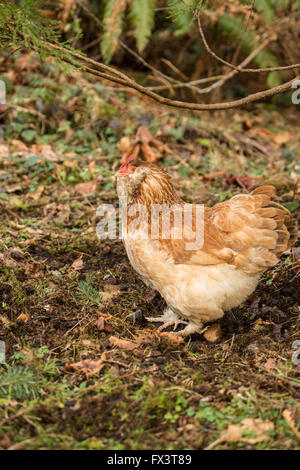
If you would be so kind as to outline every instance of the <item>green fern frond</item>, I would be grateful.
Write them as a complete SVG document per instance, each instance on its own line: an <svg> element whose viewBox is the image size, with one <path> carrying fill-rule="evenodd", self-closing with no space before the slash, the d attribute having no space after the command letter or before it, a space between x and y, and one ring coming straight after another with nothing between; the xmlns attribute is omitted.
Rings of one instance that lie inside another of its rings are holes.
<svg viewBox="0 0 300 470"><path fill-rule="evenodd" d="M48 18L43 13L43 3L39 0L25 0L22 2L16 2L12 0L0 0L0 48L24 48L28 50L32 50L41 56L42 59L52 55L62 66L64 57L72 64L78 66L79 64L72 56L71 52L75 50L69 46L69 41L60 41L59 30L59 23ZM59 50L50 48L50 44L59 44L62 48ZM68 71L70 67L64 66L64 71Z"/></svg>
<svg viewBox="0 0 300 470"><path fill-rule="evenodd" d="M245 32L243 20L236 17L232 18L226 13L219 18L218 27L220 31L232 38L238 43L241 43L241 48L245 53L249 54L253 51L257 44L256 41L256 37L254 33L249 30L245 39L244 36L244 32ZM276 57L266 48L256 55L253 60L260 68L277 67L278 63ZM273 87L282 84L281 72L271 72L268 77L268 86Z"/></svg>
<svg viewBox="0 0 300 470"><path fill-rule="evenodd" d="M45 381L42 377L36 375L30 370L26 368L19 366L8 366L6 372L0 375L0 398L6 398L13 399L21 401L38 398L37 397L42 394L45 393L42 388Z"/></svg>
<svg viewBox="0 0 300 470"><path fill-rule="evenodd" d="M152 29L154 25L155 7L155 0L132 0L131 7L131 16L132 22L135 28L135 34L137 45L139 51L141 53L147 44L151 34Z"/></svg>
<svg viewBox="0 0 300 470"><path fill-rule="evenodd" d="M182 8L183 5L182 0L168 0L168 8L169 16L173 21L177 28L174 34L177 36L187 33L190 30L192 21L193 21L193 16L191 10L185 6L186 7Z"/></svg>
<svg viewBox="0 0 300 470"><path fill-rule="evenodd" d="M46 42L56 42L58 38L58 34L53 30L54 21L44 17L40 8L41 4L41 0L26 0L19 6L13 1L8 0L6 1L2 0L0 3L1 14L0 21L0 46L7 47L18 46L22 45L27 48L31 48L35 49L39 52L44 52Z"/></svg>
<svg viewBox="0 0 300 470"><path fill-rule="evenodd" d="M91 281L88 276L86 276L86 280L84 282L83 280L79 281L77 288L77 294L80 299L90 304L91 305L99 305L99 304L101 300L101 296L97 290L92 286Z"/></svg>
<svg viewBox="0 0 300 470"><path fill-rule="evenodd" d="M275 17L275 11L271 1L269 0L256 0L256 1L255 5L258 12L262 14L266 22L270 24L274 21Z"/></svg>
<svg viewBox="0 0 300 470"><path fill-rule="evenodd" d="M101 51L103 55L105 62L109 63L118 46L118 40L122 32L123 26L124 15L126 8L127 4L127 0L106 0L104 11L104 15L103 20L104 29L103 38L101 44Z"/></svg>

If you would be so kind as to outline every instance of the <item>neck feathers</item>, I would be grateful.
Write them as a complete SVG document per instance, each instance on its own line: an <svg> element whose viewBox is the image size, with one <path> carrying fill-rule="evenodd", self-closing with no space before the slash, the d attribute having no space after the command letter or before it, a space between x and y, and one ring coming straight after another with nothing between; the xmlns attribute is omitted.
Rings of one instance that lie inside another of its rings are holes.
<svg viewBox="0 0 300 470"><path fill-rule="evenodd" d="M148 207L154 204L166 204L170 205L175 204L180 204L183 202L176 193L174 188L170 181L170 177L166 174L157 172L149 175L147 177L141 186L138 192L133 201L133 204L142 204Z"/></svg>

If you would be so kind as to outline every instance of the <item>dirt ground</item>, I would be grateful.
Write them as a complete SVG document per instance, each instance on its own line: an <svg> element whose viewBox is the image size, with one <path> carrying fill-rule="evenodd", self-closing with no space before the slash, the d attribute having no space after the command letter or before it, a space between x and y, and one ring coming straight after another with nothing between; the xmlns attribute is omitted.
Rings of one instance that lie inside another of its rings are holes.
<svg viewBox="0 0 300 470"><path fill-rule="evenodd" d="M51 66L43 73L45 84L39 84L34 65L20 82L17 63L15 76L10 75L12 108L0 121L0 277L0 340L6 344L6 364L0 365L0 449L299 449L300 423L300 369L293 344L299 339L300 263L299 248L284 254L278 265L266 272L254 294L244 304L230 312L220 321L221 335L214 343L197 334L182 341L169 332L160 333L145 317L161 314L164 301L145 286L132 269L120 240L98 240L95 230L98 220L96 209L100 204L109 203L118 206L113 177L122 155L133 141L137 127L145 124L167 148L158 161L169 171L180 194L187 201L211 205L263 183L274 184L277 189L277 199L299 217L299 167L300 151L299 110L295 107L281 108L265 103L241 110L209 114L190 114L159 107L148 101L123 92L113 92L81 76L63 80Z"/></svg>

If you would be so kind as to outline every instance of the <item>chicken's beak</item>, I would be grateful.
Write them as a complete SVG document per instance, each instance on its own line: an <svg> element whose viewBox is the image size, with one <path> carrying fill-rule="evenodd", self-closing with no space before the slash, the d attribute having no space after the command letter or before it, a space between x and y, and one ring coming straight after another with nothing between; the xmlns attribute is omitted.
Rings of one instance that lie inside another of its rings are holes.
<svg viewBox="0 0 300 470"><path fill-rule="evenodd" d="M127 176L132 172L129 163L133 160L133 156L130 156L120 167L118 171L115 173L115 177L123 176Z"/></svg>

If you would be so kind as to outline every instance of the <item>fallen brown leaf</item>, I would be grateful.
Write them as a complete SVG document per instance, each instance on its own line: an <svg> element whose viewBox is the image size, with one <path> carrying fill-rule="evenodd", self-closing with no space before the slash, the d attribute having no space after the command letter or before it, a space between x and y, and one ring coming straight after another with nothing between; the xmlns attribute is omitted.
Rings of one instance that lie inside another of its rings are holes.
<svg viewBox="0 0 300 470"><path fill-rule="evenodd" d="M25 256L22 250L16 247L17 248L11 248L8 250L10 255L15 259L21 261L25 259Z"/></svg>
<svg viewBox="0 0 300 470"><path fill-rule="evenodd" d="M98 180L93 180L91 181L77 184L75 187L77 193L83 196L86 196L97 192L98 184Z"/></svg>
<svg viewBox="0 0 300 470"><path fill-rule="evenodd" d="M95 326L96 326L98 330L102 331L105 330L105 320L103 316L99 316L99 317L95 322Z"/></svg>
<svg viewBox="0 0 300 470"><path fill-rule="evenodd" d="M0 315L0 320L5 328L8 328L10 324L10 323L9 319L5 316L4 315Z"/></svg>
<svg viewBox="0 0 300 470"><path fill-rule="evenodd" d="M123 136L120 140L117 145L118 150L123 154L123 153L128 152L128 151L131 147L131 141L129 137L127 136Z"/></svg>
<svg viewBox="0 0 300 470"><path fill-rule="evenodd" d="M0 158L7 158L9 154L9 149L7 145L1 144L0 147Z"/></svg>
<svg viewBox="0 0 300 470"><path fill-rule="evenodd" d="M284 411L283 409L282 415L285 420L296 436L300 439L300 433L297 428L296 424L293 418L291 411L287 409L285 409Z"/></svg>
<svg viewBox="0 0 300 470"><path fill-rule="evenodd" d="M184 338L183 340L182 336L177 335L171 332L161 332L160 335L166 338L171 342L175 344L184 344Z"/></svg>
<svg viewBox="0 0 300 470"><path fill-rule="evenodd" d="M78 271L82 270L84 266L82 258L82 256L81 256L75 260L72 264L71 267L77 271Z"/></svg>
<svg viewBox="0 0 300 470"><path fill-rule="evenodd" d="M288 132L282 132L274 135L274 140L277 144L281 144L288 143L291 139L291 134Z"/></svg>
<svg viewBox="0 0 300 470"><path fill-rule="evenodd" d="M265 363L264 365L263 365L265 369L269 371L273 369L276 365L276 360L272 358L269 358Z"/></svg>
<svg viewBox="0 0 300 470"><path fill-rule="evenodd" d="M233 425L229 426L226 430L222 431L219 438L208 446L206 450L212 449L218 445L223 442L247 442L251 444L255 444L270 439L270 436L265 432L274 430L274 424L270 421L264 421L260 419L250 418L246 418L238 425ZM257 435L254 437L245 435L247 433L249 433Z"/></svg>
<svg viewBox="0 0 300 470"><path fill-rule="evenodd" d="M6 449L10 447L11 446L11 442L8 436L7 435L3 435L5 436L0 440L0 448L2 448Z"/></svg>
<svg viewBox="0 0 300 470"><path fill-rule="evenodd" d="M9 257L4 255L3 253L0 253L0 262L7 268L11 269L15 269L18 265L16 261Z"/></svg>
<svg viewBox="0 0 300 470"><path fill-rule="evenodd" d="M226 178L226 184L229 185L236 184L244 188L248 189L252 187L253 185L253 180L252 178L247 176L248 175L238 175L232 174Z"/></svg>
<svg viewBox="0 0 300 470"><path fill-rule="evenodd" d="M89 359L83 360L73 364L69 364L67 368L75 369L73 370L84 372L87 379L90 375L94 375L99 373L105 365L106 355L107 354L103 353L102 354L100 359L96 361L90 360Z"/></svg>
<svg viewBox="0 0 300 470"><path fill-rule="evenodd" d="M32 191L28 193L28 197L29 197L35 201L37 201L41 196L43 192L44 188L45 187L40 186L34 191Z"/></svg>
<svg viewBox="0 0 300 470"><path fill-rule="evenodd" d="M124 340L114 336L112 336L109 338L109 342L112 346L116 346L119 347L123 349L129 350L133 350L139 347L139 345L138 343L127 340Z"/></svg>
<svg viewBox="0 0 300 470"><path fill-rule="evenodd" d="M154 162L162 158L164 152L168 153L170 151L167 146L154 137L147 126L140 126L136 133L135 141L131 146L129 141L123 137L120 141L118 145L119 150L123 153L121 163L124 163L130 157L134 158L132 159L140 158L149 162Z"/></svg>
<svg viewBox="0 0 300 470"><path fill-rule="evenodd" d="M25 269L26 274L33 274L31 275L35 276L39 275L39 264L37 263L27 263Z"/></svg>
<svg viewBox="0 0 300 470"><path fill-rule="evenodd" d="M104 292L101 293L101 297L103 301L107 301L116 296L120 294L120 287L117 285L110 285L108 284L104 286Z"/></svg>
<svg viewBox="0 0 300 470"><path fill-rule="evenodd" d="M17 317L16 322L22 323L26 324L28 322L29 318L27 314L23 313L21 314Z"/></svg>
<svg viewBox="0 0 300 470"><path fill-rule="evenodd" d="M209 173L202 175L203 179L207 180L211 180L215 179L224 175L224 171L217 171L215 172Z"/></svg>

